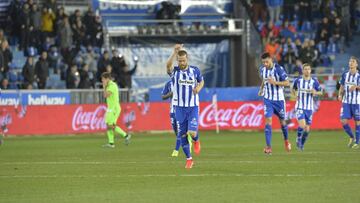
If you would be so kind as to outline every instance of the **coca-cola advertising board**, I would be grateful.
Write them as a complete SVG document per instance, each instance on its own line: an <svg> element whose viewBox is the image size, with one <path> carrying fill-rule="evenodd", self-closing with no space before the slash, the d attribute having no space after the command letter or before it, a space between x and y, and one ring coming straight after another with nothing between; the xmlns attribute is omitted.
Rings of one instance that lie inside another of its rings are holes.
<svg viewBox="0 0 360 203"><path fill-rule="evenodd" d="M101 105L89 104L87 105L64 105L42 106L4 106L0 107L0 121L1 127L0 132L12 135L32 135L65 134L90 133L106 131L106 126L104 121L104 117L106 110L106 105ZM217 124L221 130L238 130L247 129L260 130L264 128L263 102L218 102L217 109L211 102L201 103L199 118L199 127L203 130L215 130ZM143 131L154 131L171 130L169 114L169 104L162 102L155 102L151 103L127 103L121 104L122 110L118 123L121 127L128 131L136 132ZM312 129L341 129L341 125L339 118L341 103L336 101L317 101L313 120ZM290 128L296 128L297 124L295 116L294 102L287 102L287 111L288 123ZM280 127L278 119L274 117L273 124L275 129Z"/></svg>

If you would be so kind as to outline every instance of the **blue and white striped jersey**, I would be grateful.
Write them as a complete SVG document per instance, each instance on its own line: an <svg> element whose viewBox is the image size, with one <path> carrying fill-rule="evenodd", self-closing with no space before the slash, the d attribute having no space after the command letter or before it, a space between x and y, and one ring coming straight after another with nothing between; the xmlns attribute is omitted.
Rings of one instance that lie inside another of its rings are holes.
<svg viewBox="0 0 360 203"><path fill-rule="evenodd" d="M171 80L167 82L164 87L162 93L162 95L165 95L171 92L172 92L172 82ZM171 98L170 107L170 113L174 113L174 109L173 107L172 100Z"/></svg>
<svg viewBox="0 0 360 203"><path fill-rule="evenodd" d="M321 87L317 79L315 78L310 78L309 80L305 80L303 77L299 77L294 80L293 85L293 89L298 91L297 94L296 106L295 104L296 109L309 110L314 110L314 100L311 91L313 89L317 91L321 91Z"/></svg>
<svg viewBox="0 0 360 203"><path fill-rule="evenodd" d="M171 79L173 84L173 94L172 103L174 106L185 107L190 107L199 106L199 96L198 94L194 95L193 90L203 79L203 77L198 67L189 65L187 69L183 71L177 66L175 66L171 75Z"/></svg>
<svg viewBox="0 0 360 203"><path fill-rule="evenodd" d="M350 87L354 85L358 86L359 85L360 75L357 71L355 74L351 74L348 70L347 72L343 73L341 79L340 78L340 83L344 88L344 94L342 102L344 103L351 104L360 104L360 90L358 90L350 91Z"/></svg>
<svg viewBox="0 0 360 203"><path fill-rule="evenodd" d="M284 93L284 88L283 86L273 85L269 83L268 82L268 78L272 78L276 81L284 81L288 80L288 77L283 67L278 64L274 63L273 67L271 69L267 69L265 66L260 67L260 76L263 81L264 81L263 94L264 98L270 100L276 101L280 101L285 100Z"/></svg>

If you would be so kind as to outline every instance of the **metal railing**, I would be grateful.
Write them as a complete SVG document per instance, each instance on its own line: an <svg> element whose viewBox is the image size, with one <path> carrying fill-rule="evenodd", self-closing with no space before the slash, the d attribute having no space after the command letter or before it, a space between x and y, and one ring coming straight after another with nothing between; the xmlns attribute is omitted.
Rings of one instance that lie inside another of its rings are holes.
<svg viewBox="0 0 360 203"><path fill-rule="evenodd" d="M129 36L133 37L148 36L156 37L167 36L234 36L240 35L244 33L245 23L243 19L232 19L191 19L169 20L156 20L138 19L124 20L114 19L106 20L105 23L108 35L111 37L122 36Z"/></svg>

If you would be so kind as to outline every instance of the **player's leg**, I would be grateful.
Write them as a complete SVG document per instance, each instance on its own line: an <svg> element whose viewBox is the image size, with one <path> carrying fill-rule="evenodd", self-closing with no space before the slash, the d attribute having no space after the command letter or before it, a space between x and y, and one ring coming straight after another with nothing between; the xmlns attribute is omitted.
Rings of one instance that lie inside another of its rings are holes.
<svg viewBox="0 0 360 203"><path fill-rule="evenodd" d="M114 142L114 136L115 120L116 120L115 116L113 112L106 112L105 118L105 122L107 126L107 130L106 132L108 139L108 143L102 146L105 147L113 148L115 147Z"/></svg>
<svg viewBox="0 0 360 203"><path fill-rule="evenodd" d="M188 140L187 129L188 128L187 124L188 122L187 121L185 107L177 107L176 105L175 110L175 116L177 124L177 130L178 135L177 136L181 138L181 144L182 148L187 160L186 163L185 168L192 168L193 162L192 157L190 151L190 145Z"/></svg>
<svg viewBox="0 0 360 203"><path fill-rule="evenodd" d="M173 151L171 156L173 157L177 157L181 142L181 138L178 135L177 130L178 132L177 127L177 125L175 115L175 113L171 113L170 116L171 124L176 137L176 141L175 148Z"/></svg>
<svg viewBox="0 0 360 203"><path fill-rule="evenodd" d="M305 119L305 115L303 110L301 109L297 109L296 111L296 115L298 123L297 136L296 142L298 150L299 149L301 149L301 141L305 126L306 126Z"/></svg>
<svg viewBox="0 0 360 203"><path fill-rule="evenodd" d="M126 133L123 129L118 126L117 123L118 118L120 115L120 111L115 111L114 114L115 118L114 129L115 133L119 134L121 137L125 138L125 145L128 145L130 143L131 135L131 134Z"/></svg>
<svg viewBox="0 0 360 203"><path fill-rule="evenodd" d="M304 150L304 145L306 141L308 138L310 131L310 126L312 122L312 111L308 110L304 110L305 120L306 123L305 124L303 135L301 141L301 150Z"/></svg>
<svg viewBox="0 0 360 203"><path fill-rule="evenodd" d="M190 111L189 112L188 127L187 131L189 136L190 135L191 137L193 142L195 155L196 154L200 154L201 148L201 146L198 134L198 107L191 107Z"/></svg>
<svg viewBox="0 0 360 203"><path fill-rule="evenodd" d="M264 133L265 135L266 146L264 149L264 153L269 154L273 153L272 152L271 144L272 132L272 117L274 110L272 105L270 101L265 99L264 100L264 107L265 125Z"/></svg>
<svg viewBox="0 0 360 203"><path fill-rule="evenodd" d="M286 151L288 151L288 153L291 149L291 144L288 139L288 127L285 119L286 115L286 106L285 101L275 101L277 102L273 102L274 106L274 111L275 115L277 115L280 121L281 128L284 139L284 143Z"/></svg>
<svg viewBox="0 0 360 203"><path fill-rule="evenodd" d="M343 103L342 106L341 110L340 115L341 122L344 130L348 135L350 137L348 145L348 147L352 147L353 142L354 140L354 136L351 128L349 124L348 125L348 120L351 119L351 109L350 104L347 104Z"/></svg>
<svg viewBox="0 0 360 203"><path fill-rule="evenodd" d="M352 148L354 149L358 149L359 147L360 131L360 114L359 109L360 111L360 105L353 104L352 106L353 108L352 107L355 123L356 127L355 128L355 141L353 141Z"/></svg>

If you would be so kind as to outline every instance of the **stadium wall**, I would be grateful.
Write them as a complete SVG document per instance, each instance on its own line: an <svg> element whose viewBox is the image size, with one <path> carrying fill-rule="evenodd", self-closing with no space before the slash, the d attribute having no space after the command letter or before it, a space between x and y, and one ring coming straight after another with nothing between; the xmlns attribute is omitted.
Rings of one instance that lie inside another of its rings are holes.
<svg viewBox="0 0 360 203"><path fill-rule="evenodd" d="M0 106L1 111L0 116L1 130L7 134L14 135L41 135L64 134L93 133L104 132L106 128L104 121L104 117L106 110L106 105L90 104L82 105L30 105ZM248 102L218 102L217 111L214 104L210 102L205 102L201 103L201 109L199 119L200 130L215 130L217 122L221 130L260 130L264 128L263 104L259 101L250 101ZM166 131L171 130L169 115L169 104L166 102L144 102L142 103L123 103L121 115L118 121L119 125L128 131L136 132L143 131ZM321 103L317 103L313 121L312 129L322 130L329 129L341 129L341 125L339 118L341 103L336 101L321 101ZM287 116L289 119L289 127L293 129L297 129L297 124L295 116L294 102L287 102ZM273 122L275 128L280 128L279 123L276 118Z"/></svg>

